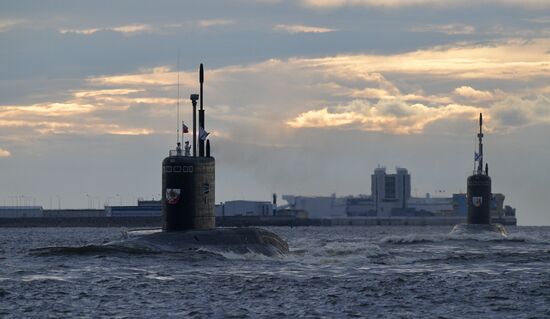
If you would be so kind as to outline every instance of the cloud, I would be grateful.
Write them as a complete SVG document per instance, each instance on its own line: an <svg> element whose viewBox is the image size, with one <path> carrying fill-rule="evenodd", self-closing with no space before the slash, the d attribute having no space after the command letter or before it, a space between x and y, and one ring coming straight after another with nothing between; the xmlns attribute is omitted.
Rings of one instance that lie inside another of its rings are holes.
<svg viewBox="0 0 550 319"><path fill-rule="evenodd" d="M98 90L78 91L74 93L75 97L79 98L92 97L110 95L127 95L133 93L143 92L143 90L133 89L106 89L104 90Z"/></svg>
<svg viewBox="0 0 550 319"><path fill-rule="evenodd" d="M57 30L62 34L68 34L91 35L100 32L114 32L129 36L146 33L164 33L173 31L175 29L198 27L201 28L209 28L219 26L225 26L235 24L235 20L221 19L204 19L206 20L191 21L156 25L148 24L131 24L113 27L74 28L65 28Z"/></svg>
<svg viewBox="0 0 550 319"><path fill-rule="evenodd" d="M546 51L550 43L549 39L537 39L526 42L513 40L499 43L465 43L456 45L444 46L393 55L343 55L313 59L293 59L290 63L323 69L341 77L356 77L375 72L382 73L395 73L424 76L431 76L466 79L524 79L550 75L550 68Z"/></svg>
<svg viewBox="0 0 550 319"><path fill-rule="evenodd" d="M274 32L275 31L279 31L286 32L293 34L298 33L324 33L338 31L337 29L333 29L329 28L319 27L300 25L295 24L295 25L278 24L273 27Z"/></svg>
<svg viewBox="0 0 550 319"><path fill-rule="evenodd" d="M550 6L548 2L537 0L481 0L474 3L448 0L302 0L302 2L305 6L315 8L335 8L348 6L357 7L388 7L393 8L400 7L423 6L434 6L455 8L456 7L483 5L514 6L533 8L545 8Z"/></svg>
<svg viewBox="0 0 550 319"><path fill-rule="evenodd" d="M13 28L26 23L28 21L21 19L0 19L0 32L4 32L9 30Z"/></svg>
<svg viewBox="0 0 550 319"><path fill-rule="evenodd" d="M108 30L118 32L125 34L149 32L153 29L152 28L151 26L147 24L134 24L130 25L126 25L107 29Z"/></svg>
<svg viewBox="0 0 550 319"><path fill-rule="evenodd" d="M534 98L510 97L496 103L490 108L490 114L498 126L507 129L512 129L537 124L550 124L550 100L549 96L539 95Z"/></svg>
<svg viewBox="0 0 550 319"><path fill-rule="evenodd" d="M139 86L144 85L156 85L160 86L173 85L177 85L177 72L165 66L161 66L151 69L143 69L141 72L133 74L113 75L102 76L90 78L88 81L96 85L135 85ZM180 72L180 84L184 86L193 86L196 82L196 74L192 72Z"/></svg>
<svg viewBox="0 0 550 319"><path fill-rule="evenodd" d="M349 54L312 58L273 59L245 65L231 65L207 70L207 101L210 123L227 137L242 140L249 136L264 136L268 145L284 134L294 134L298 129L316 127L332 127L399 134L421 134L433 123L444 123L472 117L484 107L489 116L495 116L495 127L516 123L515 127L548 122L530 116L525 120L514 111L491 113L492 106L478 104L490 100L496 108L508 97L518 97L527 106L536 94L543 96L548 92L546 83L550 73L545 51L550 40L538 39L529 42L511 41L496 43L464 43L390 55L374 54ZM166 65L153 68L141 69L133 73L96 76L87 79L82 87L71 88L58 100L18 105L0 105L0 127L9 129L18 134L31 134L36 131L42 134L165 134L172 125L176 101L177 72ZM197 88L197 70L185 70L180 73L181 92L194 92ZM489 90L485 91L474 88L481 80ZM501 91L495 83L515 90ZM185 107L185 116L189 116L189 108ZM537 114L542 114L543 108L539 106ZM189 105L186 97L181 103Z"/></svg>
<svg viewBox="0 0 550 319"><path fill-rule="evenodd" d="M454 93L463 97L475 99L480 100L488 100L493 98L493 94L489 91L485 91L477 90L469 86L462 86L455 89Z"/></svg>
<svg viewBox="0 0 550 319"><path fill-rule="evenodd" d="M289 120L286 124L293 128L317 128L347 126L354 125L361 130L383 132L395 134L421 134L428 125L439 120L459 119L475 119L476 114L480 113L480 108L464 105L453 104L437 107L429 107L422 104L409 104L401 100L381 100L374 104L364 100L355 100L347 104L338 106L330 112L327 108L312 110L299 114L296 118Z"/></svg>
<svg viewBox="0 0 550 319"><path fill-rule="evenodd" d="M393 100L381 100L376 103L371 103L365 100L354 100L347 104L337 106L330 109L326 107L319 109L306 111L285 123L289 126L296 129L307 128L328 128L332 127L355 128L366 131L385 132L395 134L416 134L423 133L428 125L441 121L474 120L480 112L484 112L489 123L488 128L503 132L527 126L541 124L550 125L550 97L539 95L533 99L518 97L508 97L502 101L496 102L485 108L467 105L453 104L431 107L421 104L411 104L399 99Z"/></svg>
<svg viewBox="0 0 550 319"><path fill-rule="evenodd" d="M62 34L69 34L69 33L85 35L91 35L98 32L107 31L120 33L126 35L131 35L141 33L148 33L153 31L153 27L148 24L129 24L131 25L126 25L115 27L97 28L75 29L61 29L58 31Z"/></svg>
<svg viewBox="0 0 550 319"><path fill-rule="evenodd" d="M527 20L534 23L543 24L550 24L550 16L544 16L542 17L541 17L530 19Z"/></svg>
<svg viewBox="0 0 550 319"><path fill-rule="evenodd" d="M232 20L218 19L211 19L207 20L199 20L198 22L198 26L204 28L212 27L215 26L219 26L230 25L236 23Z"/></svg>
<svg viewBox="0 0 550 319"><path fill-rule="evenodd" d="M163 114L162 108L168 107L172 108L177 102L175 98L156 97L150 92L138 89L122 88L114 89L86 90L73 91L71 98L61 102L48 102L26 105L0 105L0 128L10 129L20 136L25 136L34 132L44 135L53 134L103 134L126 135L148 135L157 132L154 128L145 126L147 121L137 124L133 122L132 113L138 113L141 117L143 112L152 112L147 116L152 119L156 113Z"/></svg>
<svg viewBox="0 0 550 319"><path fill-rule="evenodd" d="M60 117L88 113L94 109L94 106L86 104L74 103L42 103L25 106L2 106L0 110L3 119L6 119L16 117L22 117L30 115L45 115L51 117Z"/></svg>
<svg viewBox="0 0 550 319"><path fill-rule="evenodd" d="M90 28L88 29L61 29L60 28L59 33L63 34L67 34L71 33L85 35L90 35L100 31L106 30L107 29L94 28Z"/></svg>
<svg viewBox="0 0 550 319"><path fill-rule="evenodd" d="M430 24L422 26L416 26L410 29L415 32L431 32L444 33L449 35L472 34L476 31L474 26L457 23L451 23L453 24L435 25Z"/></svg>
<svg viewBox="0 0 550 319"><path fill-rule="evenodd" d="M7 157L11 156L11 153L7 150L0 148L0 157Z"/></svg>

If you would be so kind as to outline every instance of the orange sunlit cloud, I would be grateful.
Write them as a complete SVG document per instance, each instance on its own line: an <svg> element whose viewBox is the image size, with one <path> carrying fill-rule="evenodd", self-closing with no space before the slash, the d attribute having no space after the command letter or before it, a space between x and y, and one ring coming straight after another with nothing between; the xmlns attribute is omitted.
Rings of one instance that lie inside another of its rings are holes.
<svg viewBox="0 0 550 319"><path fill-rule="evenodd" d="M441 120L451 120L464 116L469 119L483 107L490 111L493 106L515 94L498 90L480 90L467 83L471 79L528 81L550 77L550 64L545 50L550 44L549 39L539 39L528 42L510 41L495 44L479 45L462 44L391 55L341 55L318 58L292 58L285 60L273 59L254 64L228 66L208 71L208 84L221 90L211 93L213 97L235 92L252 84L275 97L287 95L299 84L302 91L306 90L310 96L323 96L340 102L328 103L321 100L310 106L310 100L297 100L288 105L290 114L279 115L273 125L294 129L310 127L351 127L369 131L381 131L394 134L421 134L429 124ZM97 115L100 111L116 112L121 115L141 105L156 109L146 114L167 117L178 100L173 96L179 74L171 67L158 67L150 69L143 69L134 74L108 75L89 78L85 88L72 90L72 98L64 101L26 105L1 106L0 111L0 126L9 127L29 126L44 134L70 132L81 130L97 133L135 135L156 132L144 119L140 124L112 126L112 115ZM442 78L462 82L453 89L429 94L419 88L405 90L388 79L388 75L404 77L421 76L424 80ZM184 91L197 86L197 73L193 70L180 72L180 83ZM235 105L226 105L234 118L242 122L246 115L256 121L264 115L259 109L243 114L234 111ZM529 122L538 122L536 114L543 114L545 99L539 101L537 111L528 117ZM549 94L545 87L521 93L527 96ZM494 123L508 123L515 115L515 123L522 123L514 113L500 112L509 118ZM216 105L212 105L213 116L222 116ZM264 104L267 111L273 102L266 100ZM396 106L402 114L394 114ZM258 104L253 101L242 101L251 104ZM268 99L258 95L253 98ZM529 100L521 100L528 106Z"/></svg>
<svg viewBox="0 0 550 319"><path fill-rule="evenodd" d="M304 112L292 120L287 121L287 125L293 128L318 128L340 126L345 126L353 124L357 125L361 130L370 131L386 132L396 134L417 134L423 132L427 125L439 120L460 118L465 119L474 118L482 109L473 106L459 105L452 104L440 107L430 107L420 104L414 104L410 105L402 101L381 101L376 104L371 104L366 101L360 100L354 100L350 104L338 107L336 111L330 111L326 108Z"/></svg>

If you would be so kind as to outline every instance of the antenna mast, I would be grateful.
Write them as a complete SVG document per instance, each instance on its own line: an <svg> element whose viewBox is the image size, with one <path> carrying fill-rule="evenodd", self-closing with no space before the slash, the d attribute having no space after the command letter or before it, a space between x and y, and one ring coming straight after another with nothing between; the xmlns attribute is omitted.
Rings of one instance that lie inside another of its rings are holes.
<svg viewBox="0 0 550 319"><path fill-rule="evenodd" d="M180 128L179 119L179 115L180 109L179 105L180 97L180 82L179 75L180 77L179 70L179 65L180 53L178 48L177 63L177 143L178 149L180 145L179 134L179 126Z"/></svg>
<svg viewBox="0 0 550 319"><path fill-rule="evenodd" d="M203 157L205 154L204 155L205 147L205 141L201 138L203 133L205 129L204 112L203 105L204 97L203 93L204 71L203 65L201 62L199 71L200 93L200 98L199 121L199 157Z"/></svg>
<svg viewBox="0 0 550 319"><path fill-rule="evenodd" d="M479 142L479 159L478 168L477 170L478 174L482 174L483 170L483 147L482 140L483 136L482 129L482 113L480 113L479 120L479 132L477 136L478 136Z"/></svg>

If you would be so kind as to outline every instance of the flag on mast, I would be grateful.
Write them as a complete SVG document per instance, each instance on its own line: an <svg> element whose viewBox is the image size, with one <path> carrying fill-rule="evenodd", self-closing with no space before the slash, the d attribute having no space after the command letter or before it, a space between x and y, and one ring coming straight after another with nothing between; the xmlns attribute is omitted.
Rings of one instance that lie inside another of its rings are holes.
<svg viewBox="0 0 550 319"><path fill-rule="evenodd" d="M184 123L183 121L182 124L182 132L185 133L189 133L189 129Z"/></svg>
<svg viewBox="0 0 550 319"><path fill-rule="evenodd" d="M480 161L482 157L482 155L476 152L474 152L474 161Z"/></svg>
<svg viewBox="0 0 550 319"><path fill-rule="evenodd" d="M203 127L199 127L199 138L204 141L210 133L206 131L205 131Z"/></svg>

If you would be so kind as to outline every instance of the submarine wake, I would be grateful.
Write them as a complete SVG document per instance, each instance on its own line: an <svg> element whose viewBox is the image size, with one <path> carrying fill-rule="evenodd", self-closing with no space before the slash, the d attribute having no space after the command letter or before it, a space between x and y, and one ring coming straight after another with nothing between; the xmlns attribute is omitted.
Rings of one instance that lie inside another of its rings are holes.
<svg viewBox="0 0 550 319"><path fill-rule="evenodd" d="M469 236L467 235L488 234L495 235L499 237L507 237L508 233L505 227L499 224L458 224L453 227L450 234L453 235L464 235Z"/></svg>

